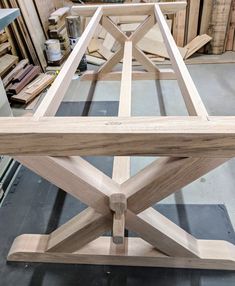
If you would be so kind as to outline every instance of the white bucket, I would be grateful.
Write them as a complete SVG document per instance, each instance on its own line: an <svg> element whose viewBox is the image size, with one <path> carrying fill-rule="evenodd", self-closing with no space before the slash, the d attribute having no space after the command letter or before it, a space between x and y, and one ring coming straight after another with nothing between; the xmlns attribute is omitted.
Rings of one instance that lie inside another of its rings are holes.
<svg viewBox="0 0 235 286"><path fill-rule="evenodd" d="M60 48L60 44L59 40L54 39L50 39L45 42L46 53L48 61L52 61L51 62L55 61L59 61L62 57L61 49Z"/></svg>

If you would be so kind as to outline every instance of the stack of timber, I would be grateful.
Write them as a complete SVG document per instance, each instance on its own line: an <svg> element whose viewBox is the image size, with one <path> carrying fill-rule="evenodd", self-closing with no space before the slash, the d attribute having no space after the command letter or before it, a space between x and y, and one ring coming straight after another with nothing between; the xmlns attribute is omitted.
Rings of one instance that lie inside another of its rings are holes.
<svg viewBox="0 0 235 286"><path fill-rule="evenodd" d="M13 45L11 39L10 41L10 36L9 31L7 28L1 31L0 32L0 77L2 77L6 75L6 74L10 69L16 65L19 59L17 55L17 53L15 53Z"/></svg>
<svg viewBox="0 0 235 286"><path fill-rule="evenodd" d="M50 74L45 74L41 73L36 79L22 89L21 92L16 95L11 96L11 100L20 102L21 103L26 104L30 102L36 97L46 88L53 82L54 78L54 76Z"/></svg>
<svg viewBox="0 0 235 286"><path fill-rule="evenodd" d="M2 0L0 3L0 8L20 8L21 15L14 20L7 28L6 31L8 35L9 42L11 42L12 46L12 54L19 57L21 59L28 59L35 65L39 65L44 70L46 66L46 62L43 51L42 42L44 35L41 31L41 26L34 6L33 1L21 0L23 1L11 0Z"/></svg>
<svg viewBox="0 0 235 286"><path fill-rule="evenodd" d="M2 56L10 52L11 52L12 47L10 42L8 40L8 36L5 30L1 31L0 32L0 56Z"/></svg>
<svg viewBox="0 0 235 286"><path fill-rule="evenodd" d="M19 57L20 59L24 59L28 58L32 64L40 66L43 71L45 71L47 66L47 60L46 60L44 44L49 37L48 32L48 28L49 24L48 19L53 12L58 9L63 7L64 5L68 5L72 1L48 0L0 0L0 8L20 8L21 15L16 20L11 23L7 29L8 39L12 47L12 54Z"/></svg>
<svg viewBox="0 0 235 286"><path fill-rule="evenodd" d="M58 9L52 13L48 19L49 26L48 27L49 30L48 33L50 39L54 39L59 41L60 43L61 57L59 60L52 61L48 55L47 60L47 61L49 65L57 66L61 65L68 55L70 51L70 45L68 36L66 28L65 21L66 16L68 16L70 9L71 8L65 7Z"/></svg>
<svg viewBox="0 0 235 286"><path fill-rule="evenodd" d="M3 79L3 84L6 90L8 96L11 100L15 101L19 101L23 103L27 103L32 100L42 92L48 85L52 83L54 76L46 74L41 73L41 70L39 66L34 66L28 62L28 59L23 59L17 64L15 66Z"/></svg>

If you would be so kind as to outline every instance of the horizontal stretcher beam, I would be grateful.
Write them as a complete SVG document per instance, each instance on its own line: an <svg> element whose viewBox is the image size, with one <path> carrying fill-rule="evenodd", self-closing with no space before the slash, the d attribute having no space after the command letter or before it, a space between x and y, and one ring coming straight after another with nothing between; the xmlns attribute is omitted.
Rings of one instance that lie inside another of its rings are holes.
<svg viewBox="0 0 235 286"><path fill-rule="evenodd" d="M44 117L37 120L30 118L0 118L0 154L19 155L49 155L54 156L77 155L152 155L186 157L231 157L235 156L235 117L209 117L208 120L201 120L200 117L135 117L131 118L125 117L94 117L90 118L82 117Z"/></svg>
<svg viewBox="0 0 235 286"><path fill-rule="evenodd" d="M136 4L130 3L132 4L120 4L88 5L81 5L73 6L72 9L72 14L74 15L85 16L89 17L92 16L98 7L102 7L103 15L105 16L109 16L116 15L114 16L135 15L149 15L154 13L154 3L147 3L143 4L135 3ZM159 6L164 14L173 14L180 10L185 9L186 5L187 5L186 1L176 1L178 2L162 3L158 3Z"/></svg>

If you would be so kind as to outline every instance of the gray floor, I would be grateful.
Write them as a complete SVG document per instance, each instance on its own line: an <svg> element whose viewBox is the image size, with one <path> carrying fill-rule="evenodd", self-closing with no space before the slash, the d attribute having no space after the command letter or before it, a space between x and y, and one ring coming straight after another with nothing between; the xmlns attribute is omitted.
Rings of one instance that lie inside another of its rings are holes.
<svg viewBox="0 0 235 286"><path fill-rule="evenodd" d="M234 228L235 228L235 159L231 159L230 161L187 186L175 194L170 196L160 203L169 204L175 203L180 204L225 204ZM235 64L205 64L201 65L192 65L188 66L190 72L203 101L210 115L227 116L235 115L235 83L232 75L235 74ZM132 116L138 116L169 115L187 115L186 108L176 81L133 81L132 90ZM87 99L97 101L115 101L119 100L120 82L115 81L111 82L103 81L98 82L95 87L89 82L80 82L79 78L75 77L63 101L83 101ZM156 158L150 157L134 157L131 161L131 173L134 174ZM91 95L94 88L95 88L93 99Z"/></svg>

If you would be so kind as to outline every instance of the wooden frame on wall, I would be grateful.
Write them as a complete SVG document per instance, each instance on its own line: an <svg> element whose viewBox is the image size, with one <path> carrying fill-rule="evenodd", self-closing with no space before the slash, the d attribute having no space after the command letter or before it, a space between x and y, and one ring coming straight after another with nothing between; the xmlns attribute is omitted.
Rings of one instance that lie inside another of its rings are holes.
<svg viewBox="0 0 235 286"><path fill-rule="evenodd" d="M235 155L235 117L210 117L207 112L174 41L162 13L174 13L186 7L186 2L181 2L151 4L130 4L79 6L73 7L73 14L92 17L82 36L36 112L33 118L0 118L0 154L11 154L18 161L87 205L89 207L48 235L23 234L16 238L8 255L9 261L21 261L102 264L217 269L235 270L235 245L225 241L198 240L155 210L151 206L225 162ZM121 44L121 48L96 72L86 72L81 80L121 80L120 100L118 117L87 118L81 117L54 118L54 117L79 63L99 23ZM189 114L187 117L131 117L131 79L177 79ZM137 43L157 20L174 69L160 69L136 47ZM130 14L148 16L131 36L127 37L108 16L121 16ZM110 178L81 158L80 155L114 155L113 178ZM165 156L155 161L133 177L130 177L130 158L134 155L148 155ZM146 71L132 71L132 60L133 56L141 63ZM137 233L140 237L132 238L123 236L125 227ZM112 72L112 68L123 58L122 72ZM106 231L112 229L112 237L102 236Z"/></svg>

